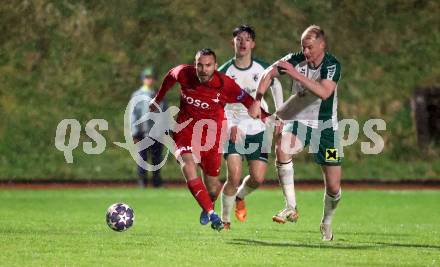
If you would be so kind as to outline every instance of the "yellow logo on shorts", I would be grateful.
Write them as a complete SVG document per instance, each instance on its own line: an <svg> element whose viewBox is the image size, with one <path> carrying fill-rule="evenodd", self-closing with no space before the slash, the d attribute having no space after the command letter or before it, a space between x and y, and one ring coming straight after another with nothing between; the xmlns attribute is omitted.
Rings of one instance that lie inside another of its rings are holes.
<svg viewBox="0 0 440 267"><path fill-rule="evenodd" d="M325 157L326 161L337 161L338 159L338 150L333 148L327 148L326 150Z"/></svg>

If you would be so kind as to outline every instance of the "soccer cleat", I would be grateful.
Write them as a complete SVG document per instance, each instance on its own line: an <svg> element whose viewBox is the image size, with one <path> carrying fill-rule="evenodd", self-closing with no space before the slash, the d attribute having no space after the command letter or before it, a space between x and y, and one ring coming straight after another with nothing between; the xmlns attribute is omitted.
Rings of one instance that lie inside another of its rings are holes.
<svg viewBox="0 0 440 267"><path fill-rule="evenodd" d="M332 225L328 224L321 223L320 226L320 230L322 237L322 241L331 241L333 240L333 236L331 226Z"/></svg>
<svg viewBox="0 0 440 267"><path fill-rule="evenodd" d="M296 208L294 209L288 208L286 208L280 211L274 216L272 218L273 221L279 223L283 223L283 224L289 221L290 222L297 222L298 218L299 218L299 214Z"/></svg>
<svg viewBox="0 0 440 267"><path fill-rule="evenodd" d="M231 223L229 222L225 222L223 223L224 227L224 230L230 230L230 229L231 225L230 227Z"/></svg>
<svg viewBox="0 0 440 267"><path fill-rule="evenodd" d="M209 223L210 219L208 213L202 210L201 214L200 215L200 223L201 225L205 225Z"/></svg>
<svg viewBox="0 0 440 267"><path fill-rule="evenodd" d="M239 220L241 222L245 222L246 220L247 212L244 199L236 198L235 214L238 221Z"/></svg>
<svg viewBox="0 0 440 267"><path fill-rule="evenodd" d="M215 230L220 231L224 228L224 224L219 216L214 212L209 216L209 218L211 222L211 228Z"/></svg>

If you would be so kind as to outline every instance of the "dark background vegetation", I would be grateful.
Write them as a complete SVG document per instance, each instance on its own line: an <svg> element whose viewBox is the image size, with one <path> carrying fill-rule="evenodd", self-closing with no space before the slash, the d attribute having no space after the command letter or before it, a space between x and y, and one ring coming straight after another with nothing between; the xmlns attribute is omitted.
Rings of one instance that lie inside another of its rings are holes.
<svg viewBox="0 0 440 267"><path fill-rule="evenodd" d="M357 1L212 1L60 1L36 0L32 1L7 1L0 6L0 176L2 180L39 178L50 179L130 179L134 177L134 162L127 151L114 145L115 141L123 142L123 114L131 93L139 86L139 71L147 64L155 64L161 77L170 67L182 63L191 63L196 50L208 46L217 52L220 64L232 57L231 30L240 23L252 24L257 32L256 56L270 62L300 48L299 41L302 32L309 24L317 24L323 27L328 35L329 49L342 63L342 79L339 85L339 117L357 119L360 125L360 138L355 144L345 148L344 178L440 178L439 148L434 143L425 149L418 148L410 104L413 91L417 86L428 86L440 83L440 31L440 2L419 0ZM62 153L54 147L55 130L59 122L66 118L77 118L83 127L81 141L74 153L74 164L67 164ZM106 151L100 155L87 155L82 150L82 141L90 141L84 131L85 124L94 117L109 121L109 130L103 133L107 141ZM368 140L362 132L363 123L370 118L383 118L387 124L387 130L379 132L385 141L385 150L379 155L361 154L360 143ZM318 178L320 173L311 156L303 153L297 161L296 173L298 178ZM164 176L171 179L180 178L180 172L171 157L164 169ZM177 104L177 89L167 97L172 104ZM288 81L284 80L285 97L289 94ZM267 176L274 179L275 175L271 166Z"/></svg>

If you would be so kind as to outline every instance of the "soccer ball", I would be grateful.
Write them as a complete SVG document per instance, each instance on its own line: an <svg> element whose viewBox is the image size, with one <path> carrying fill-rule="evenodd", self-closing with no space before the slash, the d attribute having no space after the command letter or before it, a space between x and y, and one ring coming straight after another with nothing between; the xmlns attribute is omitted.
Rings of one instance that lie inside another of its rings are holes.
<svg viewBox="0 0 440 267"><path fill-rule="evenodd" d="M133 225L134 221L135 218L133 209L128 206L127 204L121 203L115 203L108 208L106 216L106 221L109 227L114 230L120 232L124 231L131 227Z"/></svg>

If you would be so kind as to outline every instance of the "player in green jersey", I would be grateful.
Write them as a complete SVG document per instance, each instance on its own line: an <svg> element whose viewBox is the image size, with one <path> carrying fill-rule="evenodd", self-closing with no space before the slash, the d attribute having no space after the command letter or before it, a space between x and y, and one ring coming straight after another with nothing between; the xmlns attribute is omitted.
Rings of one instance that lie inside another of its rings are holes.
<svg viewBox="0 0 440 267"><path fill-rule="evenodd" d="M231 212L235 202L235 214L237 219L242 222L246 221L247 212L245 201L245 197L257 189L264 180L270 147L265 146L265 134L271 134L266 129L266 125L260 120L255 120L249 116L247 109L242 103L234 103L225 105L225 112L227 119L228 130L230 138L226 143L224 150L224 155L227 165L227 180L223 188L222 195L222 219L225 224L225 229L230 228L231 218ZM255 98L258 82L263 72L269 65L257 59L253 55L253 50L255 46L255 31L250 25L241 25L234 29L232 34L233 38L232 41L234 49L234 58L223 64L219 69L219 71L234 79L237 84L250 95ZM283 102L281 85L277 79L274 79L271 87L276 109ZM240 185L242 169L242 162L245 157L248 163L249 173ZM262 107L268 112L268 104L262 99Z"/></svg>
<svg viewBox="0 0 440 267"><path fill-rule="evenodd" d="M326 52L326 40L324 32L319 26L313 25L305 30L301 37L302 52L292 53L279 60L266 69L258 86L256 100L249 112L250 116L254 118L259 117L260 100L274 78L281 74L288 74L292 80L292 96L277 110L276 114L284 124L283 130L276 138L277 171L279 180L282 187L286 203L286 207L273 217L274 222L284 223L288 221L295 222L298 216L294 186L294 172L292 160L295 154L301 151L305 146L310 144L310 150L314 154L315 160L321 167L325 184L324 205L320 228L323 241L329 241L333 239L331 225L334 212L341 197L341 162L338 133L337 106L337 85L340 79L341 67L339 62L330 54Z"/></svg>

